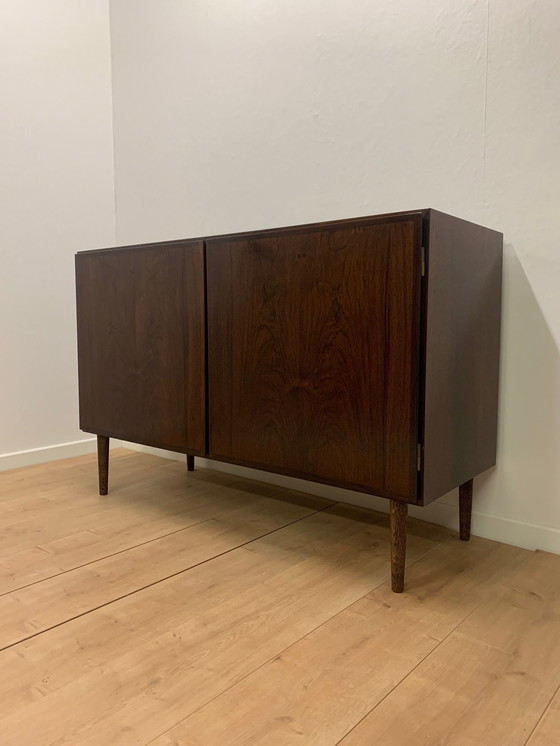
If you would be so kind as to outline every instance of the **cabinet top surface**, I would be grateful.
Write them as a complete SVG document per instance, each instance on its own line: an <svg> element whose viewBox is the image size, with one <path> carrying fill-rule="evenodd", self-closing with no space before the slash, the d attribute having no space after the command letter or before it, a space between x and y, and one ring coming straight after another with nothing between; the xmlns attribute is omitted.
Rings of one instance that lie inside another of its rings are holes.
<svg viewBox="0 0 560 746"><path fill-rule="evenodd" d="M429 219L431 213L440 212L430 208L356 217L328 221L245 231L161 241L85 250L76 253L81 254L87 254L95 252L134 249L141 247L168 247L177 246L187 243L199 243L205 241L231 241L255 238L271 237L293 233L317 231L328 229L334 230L391 222ZM466 223L470 222L455 217L454 220ZM484 228L490 232L501 234L489 228Z"/></svg>

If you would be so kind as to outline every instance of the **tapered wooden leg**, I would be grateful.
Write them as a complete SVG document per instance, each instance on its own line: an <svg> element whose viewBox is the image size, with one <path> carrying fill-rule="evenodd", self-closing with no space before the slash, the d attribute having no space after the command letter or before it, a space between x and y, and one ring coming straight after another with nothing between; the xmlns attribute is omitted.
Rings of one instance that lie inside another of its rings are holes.
<svg viewBox="0 0 560 746"><path fill-rule="evenodd" d="M97 440L98 465L99 485L99 495L106 495L108 491L109 455L109 437L98 435Z"/></svg>
<svg viewBox="0 0 560 746"><path fill-rule="evenodd" d="M459 486L459 503L460 525L460 540L469 542L471 533L472 498L473 496L473 481L472 479Z"/></svg>
<svg viewBox="0 0 560 746"><path fill-rule="evenodd" d="M190 455L187 455L186 459L187 465L187 471L193 471L194 469L194 456Z"/></svg>
<svg viewBox="0 0 560 746"><path fill-rule="evenodd" d="M391 539L391 587L393 592L398 593L403 592L404 586L405 563L406 555L406 525L408 505L405 503L392 500L390 507Z"/></svg>

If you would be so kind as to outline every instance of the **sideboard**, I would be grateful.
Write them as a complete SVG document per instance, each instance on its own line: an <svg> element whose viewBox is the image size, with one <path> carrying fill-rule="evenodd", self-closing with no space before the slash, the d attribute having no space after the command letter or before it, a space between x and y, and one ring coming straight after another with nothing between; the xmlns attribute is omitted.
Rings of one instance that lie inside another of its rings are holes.
<svg viewBox="0 0 560 746"><path fill-rule="evenodd" d="M185 453L189 470L199 456L346 488L390 499L392 589L403 591L408 505L422 506L459 487L460 539L469 540L474 476L495 465L496 453L503 238L499 232L429 209L299 226L81 252L76 255L80 428L97 435L100 494L108 493L109 437Z"/></svg>

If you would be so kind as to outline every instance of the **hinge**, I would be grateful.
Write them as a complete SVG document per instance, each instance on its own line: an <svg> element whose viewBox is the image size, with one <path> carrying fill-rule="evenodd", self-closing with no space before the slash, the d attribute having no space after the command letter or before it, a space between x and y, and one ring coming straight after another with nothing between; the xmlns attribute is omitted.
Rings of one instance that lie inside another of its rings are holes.
<svg viewBox="0 0 560 746"><path fill-rule="evenodd" d="M423 245L421 248L421 277L425 276L426 265L425 258L425 248Z"/></svg>
<svg viewBox="0 0 560 746"><path fill-rule="evenodd" d="M422 446L419 442L417 445L417 471L421 471L422 469Z"/></svg>

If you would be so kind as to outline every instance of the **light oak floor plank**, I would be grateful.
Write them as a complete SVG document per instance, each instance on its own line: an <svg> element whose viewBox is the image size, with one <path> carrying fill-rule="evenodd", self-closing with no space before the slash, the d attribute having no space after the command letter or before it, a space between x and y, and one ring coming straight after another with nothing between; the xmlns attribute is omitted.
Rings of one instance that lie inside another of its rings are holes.
<svg viewBox="0 0 560 746"><path fill-rule="evenodd" d="M537 724L535 729L527 741L527 746L557 746L560 742L560 686L546 709L541 719Z"/></svg>
<svg viewBox="0 0 560 746"><path fill-rule="evenodd" d="M178 471L168 471L173 467L180 469L181 464L168 462L160 468L154 467L135 476L133 471L128 476L128 488L114 489L108 496L98 496L96 487L84 488L77 479L74 487L71 482L65 487L56 487L57 499L54 503L43 501L41 505L19 515L6 513L3 499L0 504L0 557L5 557L19 551L67 537L71 533L89 530L103 530L107 525L111 525L120 518L123 523L145 518L141 513L146 503L152 517L168 518L174 513L170 509L173 505L177 508L176 513L181 511L181 506L184 499L186 482ZM168 489L163 493L161 505L154 499L154 495L158 494L163 477Z"/></svg>
<svg viewBox="0 0 560 746"><path fill-rule="evenodd" d="M141 468L144 454L135 454L135 459L116 458L117 463L112 468L126 484L101 497L97 495L95 485L91 485L89 491L79 484L79 477L74 477L76 485L72 501L60 500L61 488L51 483L51 500L35 507L33 517L14 525L4 514L4 500L0 497L0 546L0 580L0 595L167 535L204 520L220 516L233 505L248 505L252 495L255 500L285 493L281 488L206 470L187 473L181 464L149 456L150 470ZM317 508L331 503L308 497L306 505Z"/></svg>
<svg viewBox="0 0 560 746"><path fill-rule="evenodd" d="M175 486L177 490L187 482L193 484L210 481L216 484L226 484L240 478L209 470L210 479L202 470L187 473L184 465L179 462L118 449L111 452L111 474L110 495L100 496L97 489L96 464L90 455L64 461L59 475L54 466L55 462L49 464L49 477L41 479L37 473L34 479L22 478L17 488L6 490L3 478L11 472L0 472L0 537L4 541L17 529L26 529L27 538L31 538L37 526L41 526L46 511L56 511L58 520L70 517L75 520L89 514L95 515L103 511L132 509L140 503L152 500L154 485L167 478L169 474L175 474ZM161 495L164 501L178 496L170 482L170 491ZM17 470L21 472L35 471L38 467L34 466ZM74 467L68 462L79 461ZM278 491L279 487L268 486Z"/></svg>
<svg viewBox="0 0 560 746"><path fill-rule="evenodd" d="M348 746L377 743L395 746L407 743L491 746L498 744L516 746L525 744L560 683L560 557L539 552L530 554L520 567L506 574L490 598L485 601L429 656L366 717L341 744Z"/></svg>
<svg viewBox="0 0 560 746"><path fill-rule="evenodd" d="M0 743L13 743L23 736L32 744L87 744L146 743L389 578L387 518L356 509L334 506L243 547L17 645L0 654L0 665L3 675L0 681ZM413 522L409 539L409 557L411 562L437 545L448 532ZM52 717L53 712L64 713L64 720Z"/></svg>
<svg viewBox="0 0 560 746"><path fill-rule="evenodd" d="M275 746L303 743L312 746L336 743L424 659L490 594L504 572L522 562L529 553L523 550L474 537L469 545L454 539L440 545L407 569L407 592L401 595L392 594L388 583L353 604L164 735L153 742L154 746L205 746L209 744L268 744Z"/></svg>
<svg viewBox="0 0 560 746"><path fill-rule="evenodd" d="M294 494L287 500L282 500L282 494L272 499L228 487L220 488L219 500L213 500L216 496L205 496L210 511L215 514L219 510L219 517L201 520L173 533L64 573L0 597L0 650L8 646L165 579L305 517L330 505L325 501L304 499L301 504L294 502ZM198 511L190 518L195 522Z"/></svg>
<svg viewBox="0 0 560 746"><path fill-rule="evenodd" d="M18 520L35 515L37 510L66 503L81 508L97 504L106 497L99 497L97 489L97 459L95 455L89 454L81 456L53 462L0 472L1 521L4 526L9 519ZM123 449L112 449L110 453L111 467L111 493L125 489L133 483L134 475L146 476L152 473L162 474L165 467L182 464L150 455L144 461L143 454ZM77 494L80 498L80 503L75 503Z"/></svg>
<svg viewBox="0 0 560 746"><path fill-rule="evenodd" d="M99 497L94 455L0 473L0 639L9 646L0 653L0 745L5 746L133 746L223 746L246 744L429 746L549 746L560 743L560 557L527 551L479 539L463 544L448 530L410 519L407 583L402 596L389 590L389 533L387 517L210 470L186 472L184 464L125 450L111 451L110 495Z"/></svg>

